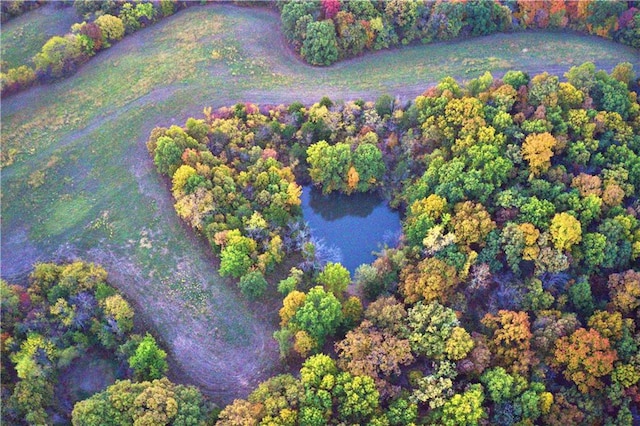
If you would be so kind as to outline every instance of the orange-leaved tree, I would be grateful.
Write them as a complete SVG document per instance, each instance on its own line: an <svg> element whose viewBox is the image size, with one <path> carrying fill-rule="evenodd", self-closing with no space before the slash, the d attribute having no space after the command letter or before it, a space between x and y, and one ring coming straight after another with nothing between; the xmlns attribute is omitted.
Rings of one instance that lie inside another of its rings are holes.
<svg viewBox="0 0 640 426"><path fill-rule="evenodd" d="M601 378L613 372L613 364L617 359L617 351L611 348L609 340L601 335L597 330L580 328L570 336L562 338L556 342L555 361L556 366L564 368L563 374L569 380L573 381L582 393L587 393L592 390L603 388L604 384Z"/></svg>

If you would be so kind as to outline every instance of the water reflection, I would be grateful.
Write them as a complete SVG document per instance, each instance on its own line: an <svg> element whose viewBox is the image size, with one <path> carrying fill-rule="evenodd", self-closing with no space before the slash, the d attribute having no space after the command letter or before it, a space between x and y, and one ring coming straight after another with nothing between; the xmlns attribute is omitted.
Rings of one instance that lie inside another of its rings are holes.
<svg viewBox="0 0 640 426"><path fill-rule="evenodd" d="M357 193L349 196L342 194L336 193L329 195L323 195L319 189L306 187L304 191L309 193L309 205L314 212L321 215L324 220L329 221L333 221L348 216L360 217L365 218L371 214L377 206L381 204L381 200L378 198L369 194Z"/></svg>
<svg viewBox="0 0 640 426"><path fill-rule="evenodd" d="M340 194L322 195L321 191L310 187L304 187L301 199L304 220L309 224L313 236L318 239L322 239L329 246L335 246L340 252L343 265L353 273L360 264L373 262L374 258L372 252L377 250L384 244L394 245L401 231L400 217L398 212L391 210L383 200L373 194L356 194L349 196Z"/></svg>

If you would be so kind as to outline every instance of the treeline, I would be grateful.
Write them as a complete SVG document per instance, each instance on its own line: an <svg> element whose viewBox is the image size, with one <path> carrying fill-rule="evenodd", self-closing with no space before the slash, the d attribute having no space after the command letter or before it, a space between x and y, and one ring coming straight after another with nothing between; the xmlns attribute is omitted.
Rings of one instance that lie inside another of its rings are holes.
<svg viewBox="0 0 640 426"><path fill-rule="evenodd" d="M0 3L0 22L5 23L11 19L21 15L27 12L42 6L47 3L46 0L8 0Z"/></svg>
<svg viewBox="0 0 640 426"><path fill-rule="evenodd" d="M32 59L33 65L25 64L0 72L0 90L3 97L23 90L37 83L46 83L72 75L83 64L100 51L108 48L123 37L173 14L178 10L197 3L187 1L169 0L152 1L148 0L135 2L119 0L100 1L86 0L77 0L72 3L78 15L88 20L73 25L67 34L50 38L43 46L40 52Z"/></svg>
<svg viewBox="0 0 640 426"><path fill-rule="evenodd" d="M426 43L532 28L545 29L572 29L610 39L640 49L640 12L633 1L567 0L544 0L540 1L522 0L479 0L458 2L438 0L395 0L387 1L365 0L293 0L277 4L281 9L282 30L287 39L307 62L314 65L329 65L339 60L356 56L365 51L376 50L417 42Z"/></svg>
<svg viewBox="0 0 640 426"><path fill-rule="evenodd" d="M173 384L164 377L167 370L166 354L148 332L145 336L133 334L134 311L126 300L108 284L106 271L97 265L80 262L59 265L48 263L37 264L30 276L28 288L0 281L1 309L3 423L41 425L57 423L56 418L79 425L164 424L199 424L210 414L211 408L196 388ZM70 383L59 384L59 379L64 373L74 370L77 360L107 358L114 366L117 382L104 391L76 404L72 414L73 396L60 391Z"/></svg>
<svg viewBox="0 0 640 426"><path fill-rule="evenodd" d="M580 424L628 425L638 421L640 397L640 271L637 264L640 257L640 109L631 64L619 64L610 75L588 63L566 72L567 83L546 73L534 76L512 70L499 80L488 73L463 85L448 77L405 106L383 96L376 103L352 102L333 104L327 99L308 108L264 108L263 115L294 129L269 138L264 147L290 159L301 179L310 178L326 191L352 192L349 175L356 147L371 143L382 155L385 170L378 187L404 212L404 238L398 247L384 248L372 264L359 267L354 278L361 300L345 292L352 278L341 265L329 262L308 272L295 268L277 287L285 296L280 312L281 330L275 333L284 359L303 363L299 376L284 374L264 382L245 400L237 400L221 412L218 424L367 424L386 425L441 424L447 425ZM341 165L337 170L314 170L314 152L332 147Z"/></svg>

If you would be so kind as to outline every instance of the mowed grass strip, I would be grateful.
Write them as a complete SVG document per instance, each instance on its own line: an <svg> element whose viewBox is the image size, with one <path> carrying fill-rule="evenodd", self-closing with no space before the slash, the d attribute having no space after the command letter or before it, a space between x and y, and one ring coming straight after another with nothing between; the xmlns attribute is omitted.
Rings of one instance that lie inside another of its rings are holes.
<svg viewBox="0 0 640 426"><path fill-rule="evenodd" d="M75 255L103 263L119 288L133 300L148 325L157 329L172 355L174 367L180 371L178 378L201 386L223 403L245 395L256 383L272 374L277 365L277 348L270 336L277 323L274 306L245 303L230 282L220 279L209 249L176 216L167 182L158 176L144 144L153 126L182 125L188 116L200 116L204 106L218 107L246 101L275 104L296 101L312 102L327 94L334 99L374 98L386 92L409 100L448 74L471 79L488 69L498 75L509 69L563 72L571 66L590 60L607 69L624 60L638 64L638 51L596 38L563 33L522 33L492 36L465 41L410 47L366 55L325 68L310 67L299 60L285 44L279 31L279 18L273 11L212 4L206 7L194 7L130 36L90 61L77 75L52 85L39 87L2 101L2 275L8 278L26 272L33 261Z"/></svg>

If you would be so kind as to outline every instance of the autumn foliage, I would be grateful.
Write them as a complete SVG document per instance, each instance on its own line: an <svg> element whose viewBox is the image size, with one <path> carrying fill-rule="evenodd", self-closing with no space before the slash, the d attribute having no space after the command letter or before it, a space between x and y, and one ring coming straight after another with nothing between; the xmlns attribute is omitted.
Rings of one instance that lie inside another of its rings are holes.
<svg viewBox="0 0 640 426"><path fill-rule="evenodd" d="M601 336L599 332L594 329L587 330L581 327L570 336L561 338L557 343L555 350L556 365L564 367L564 377L575 382L581 392L585 393L603 388L604 383L600 378L609 374L613 369L613 364L617 359L616 350L611 348L609 340Z"/></svg>

